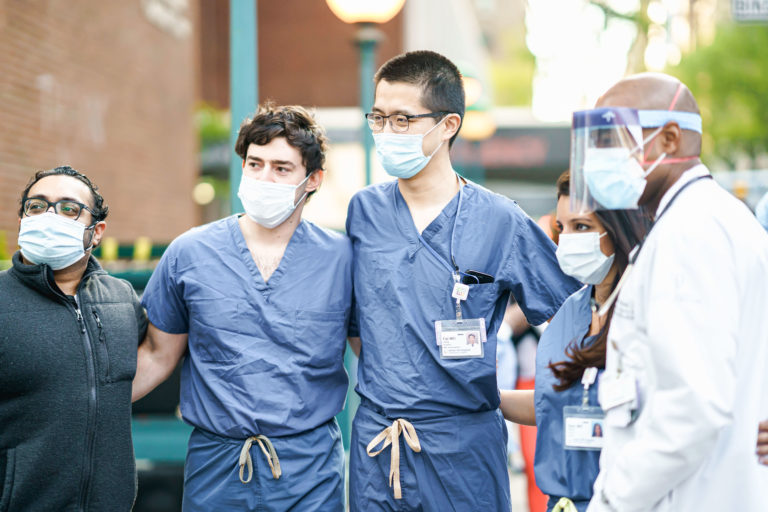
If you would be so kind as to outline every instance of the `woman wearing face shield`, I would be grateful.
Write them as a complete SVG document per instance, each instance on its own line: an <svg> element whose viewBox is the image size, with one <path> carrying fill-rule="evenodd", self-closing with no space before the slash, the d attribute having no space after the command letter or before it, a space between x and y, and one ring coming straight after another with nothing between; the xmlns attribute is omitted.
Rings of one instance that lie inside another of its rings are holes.
<svg viewBox="0 0 768 512"><path fill-rule="evenodd" d="M588 213L575 213L580 208L571 208L569 194L570 176L568 170L557 180L557 226L560 232L557 257L563 271L586 285L568 298L542 335L537 351L535 391L502 391L502 412L509 421L537 426L537 440L534 467L538 487L549 496L547 511L584 512L592 495L592 486L597 475L602 436L595 435L594 424L602 421L602 413L597 400L598 377L605 365L606 343L613 307L602 317L597 312L615 288L628 263L630 250L645 236L649 223L647 217L639 210L604 210Z"/></svg>

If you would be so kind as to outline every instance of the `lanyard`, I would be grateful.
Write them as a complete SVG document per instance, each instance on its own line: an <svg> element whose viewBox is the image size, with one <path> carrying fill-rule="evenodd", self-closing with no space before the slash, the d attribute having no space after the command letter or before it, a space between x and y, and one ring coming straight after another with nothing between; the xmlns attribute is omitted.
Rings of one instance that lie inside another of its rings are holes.
<svg viewBox="0 0 768 512"><path fill-rule="evenodd" d="M460 213L463 196L463 186L460 184L457 208L451 231L449 252L451 263L449 263L432 248L428 242L422 236L420 232L417 236L422 244L432 256L452 274L455 286L460 283L459 267L456 263L453 250L455 245L454 241L456 225ZM457 321L462 319L461 304L461 299L456 298L455 308Z"/></svg>
<svg viewBox="0 0 768 512"><path fill-rule="evenodd" d="M618 294L632 270L642 248L645 242L655 226L663 216L670 208L673 203L684 190L695 182L705 179L712 179L711 174L697 177L684 184L672 197L663 210L653 222L648 232L636 247L632 251L629 256L629 262L616 287L606 301L601 307L598 313L599 316L604 316L608 311L617 298Z"/></svg>
<svg viewBox="0 0 768 512"><path fill-rule="evenodd" d="M454 280L459 274L459 268L455 261L453 250L456 224L459 217L463 195L463 186L459 190L459 195L456 213L451 231L449 250L449 252L451 263L447 261L434 250L426 240L422 236L420 232L418 235L419 240L432 256L445 267L448 271L454 275Z"/></svg>

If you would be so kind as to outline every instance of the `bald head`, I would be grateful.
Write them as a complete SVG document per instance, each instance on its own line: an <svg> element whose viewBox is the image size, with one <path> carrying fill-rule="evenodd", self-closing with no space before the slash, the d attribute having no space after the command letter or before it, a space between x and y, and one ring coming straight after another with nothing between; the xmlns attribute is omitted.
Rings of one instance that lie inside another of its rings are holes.
<svg viewBox="0 0 768 512"><path fill-rule="evenodd" d="M654 212L663 194L681 176L684 171L700 162L698 158L701 148L701 134L690 129L681 129L677 120L669 120L662 126L644 126L642 135L647 141L643 156L644 162L652 162L663 157L655 171L646 177L646 187L638 203L647 206ZM596 107L622 107L636 109L640 111L673 111L700 114L697 102L687 87L674 77L659 73L641 73L621 80L608 90L597 102Z"/></svg>
<svg viewBox="0 0 768 512"><path fill-rule="evenodd" d="M597 102L597 107L626 107L641 110L669 110L673 100L677 97L674 105L671 110L689 112L699 114L699 110L696 101L688 88L677 79L669 75L658 73L643 73L628 77L620 81L608 90ZM678 90L682 86L678 96Z"/></svg>
<svg viewBox="0 0 768 512"><path fill-rule="evenodd" d="M698 104L687 86L674 77L660 73L641 73L623 79L606 91L597 101L596 107L620 107L633 108L639 110L669 110L699 114ZM678 125L679 143L674 151L668 151L669 156L684 156L699 155L701 150L701 134L688 130L680 130ZM671 123L677 125L675 121L670 121L667 125Z"/></svg>

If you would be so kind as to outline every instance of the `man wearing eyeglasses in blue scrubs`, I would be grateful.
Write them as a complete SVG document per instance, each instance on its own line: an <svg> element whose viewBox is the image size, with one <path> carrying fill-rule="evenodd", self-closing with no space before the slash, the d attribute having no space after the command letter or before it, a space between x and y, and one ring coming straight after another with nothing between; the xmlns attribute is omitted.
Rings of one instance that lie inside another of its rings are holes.
<svg viewBox="0 0 768 512"><path fill-rule="evenodd" d="M461 126L465 103L461 74L453 63L435 52L419 51L394 57L377 72L374 108L367 116L382 166L396 181L370 186L352 197L346 228L354 246L355 325L350 330L360 350L358 387L361 403L353 423L350 460L350 507L351 511L400 510L451 511L510 510L510 501L506 459L507 432L499 407L496 373L496 337L510 293L514 294L532 325L548 320L579 284L562 274L555 257L555 246L538 226L513 202L455 174L448 152ZM479 333L478 346L465 343L471 333Z"/></svg>

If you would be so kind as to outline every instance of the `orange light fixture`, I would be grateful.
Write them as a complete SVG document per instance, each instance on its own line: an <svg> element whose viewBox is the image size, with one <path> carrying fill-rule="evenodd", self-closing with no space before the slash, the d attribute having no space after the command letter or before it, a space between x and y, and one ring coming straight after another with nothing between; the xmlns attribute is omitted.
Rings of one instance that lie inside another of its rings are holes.
<svg viewBox="0 0 768 512"><path fill-rule="evenodd" d="M490 138L495 132L497 127L493 117L488 111L466 110L459 136L467 140L474 141L481 141Z"/></svg>
<svg viewBox="0 0 768 512"><path fill-rule="evenodd" d="M325 0L331 10L338 18L347 23L385 23L390 20L400 11L406 0Z"/></svg>

